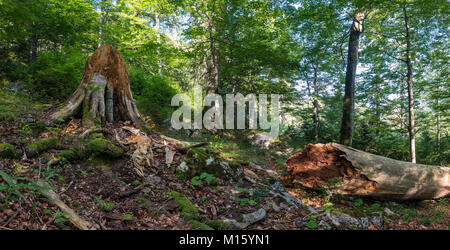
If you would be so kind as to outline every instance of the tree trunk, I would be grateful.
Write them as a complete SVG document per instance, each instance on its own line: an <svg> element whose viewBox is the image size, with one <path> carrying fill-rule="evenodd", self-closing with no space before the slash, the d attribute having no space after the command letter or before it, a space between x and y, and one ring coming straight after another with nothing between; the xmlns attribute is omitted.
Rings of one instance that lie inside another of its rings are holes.
<svg viewBox="0 0 450 250"><path fill-rule="evenodd" d="M106 122L111 122L120 120L124 121L128 120L134 122L137 127L146 128L145 123L142 119L137 109L130 90L128 72L124 61L121 57L119 52L111 45L101 45L87 61L82 81L77 89L68 100L65 105L49 116L48 124L61 120L65 120L81 112L83 127L87 129L96 126L100 126Z"/></svg>
<svg viewBox="0 0 450 250"><path fill-rule="evenodd" d="M405 90L403 78L400 84L400 132L402 136L406 133L404 133L404 128L406 127L405 116Z"/></svg>
<svg viewBox="0 0 450 250"><path fill-rule="evenodd" d="M410 30L408 22L408 17L407 13L406 6L403 7L404 15L405 29L406 43L407 41L406 48L406 53L405 51L407 70L407 78L408 100L409 126L408 127L410 142L410 158L411 162L416 163L415 140L415 133L414 112L414 108L413 85L413 77L411 57L411 47Z"/></svg>
<svg viewBox="0 0 450 250"><path fill-rule="evenodd" d="M317 73L317 69L318 68L314 67L314 74L313 87L314 91L313 106L313 112L314 132L314 139L315 143L317 143L319 139L319 121L318 112L319 106L318 99L317 99L319 94L318 92Z"/></svg>
<svg viewBox="0 0 450 250"><path fill-rule="evenodd" d="M446 167L424 165L395 160L354 149L340 144L332 143L328 144L310 144L301 151L288 159L286 165L290 175L286 177L286 182L293 185L298 185L309 188L320 187L328 188L340 194L393 199L431 199L444 197L450 195L450 168Z"/></svg>
<svg viewBox="0 0 450 250"><path fill-rule="evenodd" d="M157 45L158 43L157 52L158 70L158 74L161 75L162 69L162 63L160 53L161 40L160 37L160 14L156 12L155 17L156 30L157 36Z"/></svg>
<svg viewBox="0 0 450 250"><path fill-rule="evenodd" d="M440 121L440 85L438 81L437 85L437 89L436 108L436 138L437 148L440 154L441 148L441 140Z"/></svg>
<svg viewBox="0 0 450 250"><path fill-rule="evenodd" d="M214 41L213 33L214 35L213 26L213 20L211 14L209 14L206 10L205 14L207 18L208 38L210 53L210 67L208 71L208 76L205 90L206 94L215 93L216 93L217 90L219 86L219 68L218 57Z"/></svg>
<svg viewBox="0 0 450 250"><path fill-rule="evenodd" d="M365 13L357 13L353 21L350 31L348 50L347 66L346 70L345 89L342 123L341 124L341 134L340 143L347 145L352 145L352 140L354 124L354 106L355 84L356 72L358 61L358 57L359 41L360 35L363 31L363 24Z"/></svg>

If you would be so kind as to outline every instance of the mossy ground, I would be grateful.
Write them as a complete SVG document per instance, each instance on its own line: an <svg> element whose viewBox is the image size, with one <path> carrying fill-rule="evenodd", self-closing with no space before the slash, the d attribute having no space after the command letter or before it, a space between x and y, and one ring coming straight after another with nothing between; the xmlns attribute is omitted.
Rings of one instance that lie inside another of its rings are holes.
<svg viewBox="0 0 450 250"><path fill-rule="evenodd" d="M18 154L15 151L15 149L13 145L8 143L0 143L0 158L16 158Z"/></svg>
<svg viewBox="0 0 450 250"><path fill-rule="evenodd" d="M199 217L199 213L197 209L193 203L184 195L181 195L179 192L173 191L170 193L170 197L176 201L182 214L182 216L188 220L192 220L197 218Z"/></svg>
<svg viewBox="0 0 450 250"><path fill-rule="evenodd" d="M36 156L42 153L51 149L56 149L60 148L60 140L56 138L44 138L32 143L27 146L27 151L30 157L31 156Z"/></svg>
<svg viewBox="0 0 450 250"><path fill-rule="evenodd" d="M232 227L231 223L220 220L212 220L207 223L210 227L211 227L218 230L231 230L232 228Z"/></svg>
<svg viewBox="0 0 450 250"><path fill-rule="evenodd" d="M190 220L188 221L189 225L193 228L191 229L198 230L213 230L215 229L205 224L200 222L201 221L194 220Z"/></svg>

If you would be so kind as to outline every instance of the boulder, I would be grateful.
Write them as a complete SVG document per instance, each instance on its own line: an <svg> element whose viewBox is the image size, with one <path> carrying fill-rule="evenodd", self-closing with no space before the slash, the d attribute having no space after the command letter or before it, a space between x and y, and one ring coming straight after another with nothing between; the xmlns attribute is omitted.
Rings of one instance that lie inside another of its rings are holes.
<svg viewBox="0 0 450 250"><path fill-rule="evenodd" d="M257 145L263 148L268 149L270 145L270 137L268 134L264 133L257 133L250 136L249 137L249 138L255 146L256 145Z"/></svg>
<svg viewBox="0 0 450 250"><path fill-rule="evenodd" d="M186 157L183 162L181 162L177 168L176 172L179 177L185 179L189 179L195 176L199 175L204 172L211 174L218 178L225 180L229 180L238 181L242 179L244 175L243 168L239 163L233 161L229 161L222 158L217 154L203 149L196 148L192 148L187 151Z"/></svg>

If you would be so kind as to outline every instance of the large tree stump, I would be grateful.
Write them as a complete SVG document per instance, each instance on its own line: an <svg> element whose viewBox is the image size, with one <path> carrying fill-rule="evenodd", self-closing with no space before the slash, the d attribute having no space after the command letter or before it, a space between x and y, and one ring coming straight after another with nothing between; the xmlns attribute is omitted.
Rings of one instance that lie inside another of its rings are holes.
<svg viewBox="0 0 450 250"><path fill-rule="evenodd" d="M286 177L286 182L294 185L298 185L309 188L320 187L331 187L337 193L347 195L365 196L377 198L398 199L431 199L444 197L450 195L450 167L433 166L418 164L396 160L372 154L334 143L328 144L309 144L304 149L288 159L286 165L290 175Z"/></svg>
<svg viewBox="0 0 450 250"><path fill-rule="evenodd" d="M107 122L120 121L133 121L137 127L145 127L145 123L142 119L134 102L130 89L129 80L129 75L124 61L121 57L119 51L115 49L112 45L101 45L88 60L86 64L84 74L80 85L64 105L50 116L48 122L50 124L60 120L65 120L80 113L82 117L82 124L84 128L89 128L103 124Z"/></svg>

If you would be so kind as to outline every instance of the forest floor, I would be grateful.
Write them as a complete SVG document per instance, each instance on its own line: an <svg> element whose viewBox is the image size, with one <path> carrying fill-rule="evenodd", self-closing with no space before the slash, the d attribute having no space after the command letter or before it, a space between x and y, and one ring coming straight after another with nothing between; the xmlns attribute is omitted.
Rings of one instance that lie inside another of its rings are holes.
<svg viewBox="0 0 450 250"><path fill-rule="evenodd" d="M250 229L290 230L295 229L359 229L348 224L336 225L328 222L323 218L342 214L346 214L359 221L368 221L364 229L374 230L387 229L416 229L420 230L435 229L450 230L450 198L424 201L382 201L336 195L330 190L281 187L286 174L285 163L287 158L298 150L278 142L267 150L253 144L246 137L230 133L208 136L197 139L182 137L168 131L155 132L149 135L152 143L153 158L150 166L145 167L143 177L138 174L132 162L134 145L120 145L127 154L115 159L99 156L81 160L69 161L60 157L56 164L48 164L61 153L78 145L82 132L80 121L75 119L54 127L48 127L37 121L50 106L28 102L28 98L0 92L0 143L9 143L22 150L30 143L43 138L58 138L61 143L57 147L49 149L35 157L0 158L0 229L75 229L62 211L43 195L38 184L38 180L45 180L60 197L62 201L96 229L194 229L208 225L218 228L213 222L242 218L241 216L263 208L266 214L262 219L246 227ZM173 141L165 137L161 137L160 132L182 141L198 142L207 141L211 143L205 148L219 153L222 158L238 162L244 170L243 181L226 181L216 178L216 182L186 180L176 176L176 169L185 158L184 154L177 151ZM117 133L104 133L104 138L115 142L132 141L135 136L122 128L133 129L127 124L114 124L106 129ZM279 196L281 188L289 194L301 200L305 206L298 206ZM185 207L198 211L195 219L198 223L186 218ZM190 204L182 204L173 197L173 190L185 196ZM173 154L173 160L167 161L168 150ZM315 209L317 213L311 214L306 206ZM227 223L218 227L224 229L231 225Z"/></svg>

